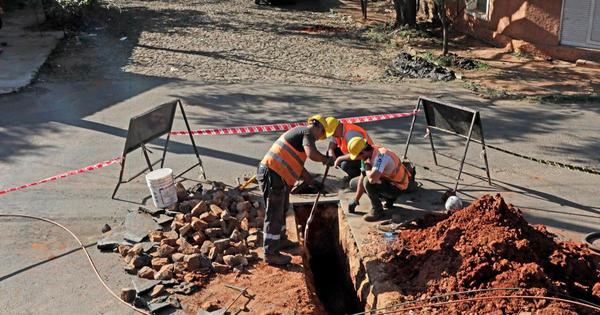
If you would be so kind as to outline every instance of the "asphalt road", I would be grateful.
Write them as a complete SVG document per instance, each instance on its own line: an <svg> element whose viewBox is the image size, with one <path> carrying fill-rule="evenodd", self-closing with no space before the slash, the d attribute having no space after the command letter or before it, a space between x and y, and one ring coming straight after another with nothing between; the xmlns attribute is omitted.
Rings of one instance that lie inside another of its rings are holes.
<svg viewBox="0 0 600 315"><path fill-rule="evenodd" d="M492 102L480 100L461 88L459 83L443 84L412 82L391 85L339 86L298 86L283 84L224 84L174 80L132 75L115 80L98 80L67 83L40 83L20 93L0 97L0 189L33 181L119 155L123 149L129 118L165 101L177 98L182 100L193 128L222 127L303 120L314 112L341 117L412 110L419 96L436 97L481 110L487 142L519 152L561 161L598 166L600 147L597 140L600 111L598 105L546 105L512 101ZM129 310L114 302L95 279L80 251L71 251L76 244L61 230L42 223L17 219L0 221L0 308L12 314L127 314ZM487 186L482 170L467 165L460 195L468 201L487 192L502 192L507 201L521 207L530 222L545 224L563 237L577 239L586 233L600 229L600 206L598 199L600 177L546 166L490 151L489 156L493 186ZM148 200L148 191L142 178L122 186L118 196L121 200L111 200L110 196L118 175L118 164L107 168L0 196L0 213L22 213L44 216L65 224L90 245L97 240L105 223L115 226L121 223L128 209ZM236 177L253 173L258 162L278 133L252 135L195 137L209 178L234 184ZM409 157L419 165L419 180L424 184L419 199L411 205L412 209L435 210L441 207L436 201L446 188L452 185L457 165L454 160L440 159L442 167L434 167L420 116ZM410 122L409 117L363 125L377 141L399 152L403 149ZM116 255L99 253L92 245L92 251L102 273L116 291L130 283ZM173 137L166 165L180 171L195 161L188 137ZM459 156L464 141L435 135L439 150ZM134 152L128 159L127 171L130 175L143 166L141 154ZM468 158L472 163L481 165L479 145L473 145ZM184 129L179 115L173 129ZM323 167L311 162L309 168L318 172Z"/></svg>

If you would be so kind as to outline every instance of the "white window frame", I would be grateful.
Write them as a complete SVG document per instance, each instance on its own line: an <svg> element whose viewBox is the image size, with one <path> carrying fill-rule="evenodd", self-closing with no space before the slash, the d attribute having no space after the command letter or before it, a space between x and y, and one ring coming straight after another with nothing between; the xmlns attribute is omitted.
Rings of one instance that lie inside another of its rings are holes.
<svg viewBox="0 0 600 315"><path fill-rule="evenodd" d="M595 45L600 45L600 41L593 40L592 37L592 31L596 6L596 2L600 0L592 0L591 6L591 10L588 24L588 28L587 37L586 39L587 43Z"/></svg>
<svg viewBox="0 0 600 315"><path fill-rule="evenodd" d="M466 5L465 10L467 14L479 19L485 20L489 20L489 14L490 4L491 0L486 0L486 8L484 13L474 10L477 6L477 0L465 0Z"/></svg>

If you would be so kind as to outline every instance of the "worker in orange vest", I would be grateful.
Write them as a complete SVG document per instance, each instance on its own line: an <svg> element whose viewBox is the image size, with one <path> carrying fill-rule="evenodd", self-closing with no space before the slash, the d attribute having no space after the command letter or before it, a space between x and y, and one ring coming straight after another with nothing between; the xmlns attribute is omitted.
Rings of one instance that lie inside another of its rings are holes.
<svg viewBox="0 0 600 315"><path fill-rule="evenodd" d="M337 119L333 117L327 117L326 120L327 123L326 136L332 138L329 147L329 156L335 157L334 167L342 169L347 175L344 179L348 183L354 178L359 177L361 173L361 166L362 162L357 160L355 161L351 159L348 149L348 142L355 137L366 139L367 143L372 145L373 141L364 129L354 124L348 123L342 123ZM348 202L348 213L354 213L356 208L359 204L359 200L364 193L364 187L362 183L362 179L359 179L356 186L356 191L354 199Z"/></svg>
<svg viewBox="0 0 600 315"><path fill-rule="evenodd" d="M322 140L326 138L326 120L320 115L314 115L308 119L308 125L292 128L279 137L261 161L257 171L257 180L266 205L265 221L263 225L265 262L275 265L285 265L291 262L291 257L281 254L280 250L296 246L296 242L292 242L287 238L285 222L286 214L289 207L289 198L290 190L298 179L302 178L311 186L321 189L320 184L314 180L308 171L303 167L307 158L317 162L333 164L333 160L319 152L315 145L316 140Z"/></svg>
<svg viewBox="0 0 600 315"><path fill-rule="evenodd" d="M372 205L372 210L363 217L367 221L377 221L383 217L383 212L382 199L386 200L386 208L391 209L395 200L399 195L408 190L414 180L415 173L414 168L408 169L402 162L395 153L386 148L374 145L368 144L364 138L356 137L350 140L348 144L348 149L352 160L360 160L364 162L364 171L360 176L366 178L364 186Z"/></svg>

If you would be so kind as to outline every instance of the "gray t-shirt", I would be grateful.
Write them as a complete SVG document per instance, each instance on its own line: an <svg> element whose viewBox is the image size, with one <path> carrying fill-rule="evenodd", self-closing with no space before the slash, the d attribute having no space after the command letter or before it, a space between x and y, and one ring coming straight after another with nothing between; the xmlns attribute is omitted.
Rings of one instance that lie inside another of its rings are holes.
<svg viewBox="0 0 600 315"><path fill-rule="evenodd" d="M293 148L301 152L304 152L304 146L311 146L312 148L316 148L315 144L316 140L310 131L309 127L303 126L299 126L291 129L284 133L283 137Z"/></svg>

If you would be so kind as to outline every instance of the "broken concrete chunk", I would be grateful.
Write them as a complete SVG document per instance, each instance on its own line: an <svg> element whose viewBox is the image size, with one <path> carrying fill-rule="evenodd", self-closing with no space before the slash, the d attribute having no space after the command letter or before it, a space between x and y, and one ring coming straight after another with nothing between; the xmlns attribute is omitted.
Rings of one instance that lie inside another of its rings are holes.
<svg viewBox="0 0 600 315"><path fill-rule="evenodd" d="M202 244L201 248L200 249L200 253L206 256L207 256L209 252L214 246L214 244L209 240L205 240Z"/></svg>
<svg viewBox="0 0 600 315"><path fill-rule="evenodd" d="M173 276L173 264L166 264L168 265L164 265L159 271L155 273L154 279L157 280L168 280L172 278Z"/></svg>
<svg viewBox="0 0 600 315"><path fill-rule="evenodd" d="M223 274L228 273L231 269L231 267L227 265L216 262L214 262L213 261L212 266L215 271L215 272Z"/></svg>
<svg viewBox="0 0 600 315"><path fill-rule="evenodd" d="M221 228L209 228L204 231L204 232L207 237L211 239L215 239L223 236L223 229Z"/></svg>
<svg viewBox="0 0 600 315"><path fill-rule="evenodd" d="M180 274L184 273L185 272L187 268L187 264L185 262L181 261L173 264L173 268L175 273Z"/></svg>
<svg viewBox="0 0 600 315"><path fill-rule="evenodd" d="M151 262L152 268L154 268L156 270L160 270L161 267L162 269L162 266L169 264L169 259L166 257L160 257L158 258L153 258Z"/></svg>
<svg viewBox="0 0 600 315"><path fill-rule="evenodd" d="M97 248L102 251L111 251L115 249L119 245L130 245L132 244L125 239L125 232L119 231L121 232L115 232L114 230L108 232L103 238L97 241Z"/></svg>
<svg viewBox="0 0 600 315"><path fill-rule="evenodd" d="M139 255L134 255L129 263L137 268L140 268L145 266L149 266L151 262L151 256L150 256L146 254L143 254Z"/></svg>
<svg viewBox="0 0 600 315"><path fill-rule="evenodd" d="M152 231L148 234L150 242L160 242L164 237L162 232L160 231Z"/></svg>
<svg viewBox="0 0 600 315"><path fill-rule="evenodd" d="M193 217L198 217L203 213L208 211L208 206L205 201L201 201L192 209L191 213Z"/></svg>
<svg viewBox="0 0 600 315"><path fill-rule="evenodd" d="M205 222L209 223L213 222L219 218L219 216L218 216L211 211L207 212L205 212L200 215L199 218L201 220Z"/></svg>
<svg viewBox="0 0 600 315"><path fill-rule="evenodd" d="M175 247L170 246L165 244L158 246L157 252L159 257L168 257L176 251Z"/></svg>
<svg viewBox="0 0 600 315"><path fill-rule="evenodd" d="M131 246L127 245L118 245L117 249L120 255L123 257L127 256L128 253L131 248Z"/></svg>
<svg viewBox="0 0 600 315"><path fill-rule="evenodd" d="M178 262L182 261L184 256L185 256L185 254L179 253L176 253L172 254L171 258L173 262Z"/></svg>
<svg viewBox="0 0 600 315"><path fill-rule="evenodd" d="M146 279L154 279L155 273L155 272L152 268L145 266L144 266L137 272L138 277Z"/></svg>
<svg viewBox="0 0 600 315"><path fill-rule="evenodd" d="M136 296L133 302L133 304L135 307L143 309L147 307L147 303L141 297L137 296Z"/></svg>
<svg viewBox="0 0 600 315"><path fill-rule="evenodd" d="M102 231L101 229L102 233L104 233L109 232L111 229L110 225L106 224L102 227Z"/></svg>
<svg viewBox="0 0 600 315"><path fill-rule="evenodd" d="M154 220L160 225L163 225L168 223L172 221L174 217L162 214L157 218L155 216Z"/></svg>
<svg viewBox="0 0 600 315"><path fill-rule="evenodd" d="M150 294L151 299L152 298L155 298L165 293L165 286L161 284L157 284L152 290Z"/></svg>
<svg viewBox="0 0 600 315"><path fill-rule="evenodd" d="M142 241L147 235L149 231L158 230L162 230L162 227L154 221L153 217L151 215L141 212L135 211L133 212L129 212L125 220L125 228L126 230L124 238L127 240L137 243Z"/></svg>
<svg viewBox="0 0 600 315"><path fill-rule="evenodd" d="M238 212L248 212L251 208L252 206L250 202L248 201L245 201L237 203L236 208Z"/></svg>
<svg viewBox="0 0 600 315"><path fill-rule="evenodd" d="M121 293L120 295L121 299L128 303L132 303L136 296L136 290L133 288L123 288L122 290L121 288Z"/></svg>
<svg viewBox="0 0 600 315"><path fill-rule="evenodd" d="M186 237L188 233L192 230L192 225L190 223L186 223L179 229L179 233L180 237Z"/></svg>
<svg viewBox="0 0 600 315"><path fill-rule="evenodd" d="M142 278L133 278L132 281L134 287L138 295L139 295L153 288L156 284L160 283L160 281L154 280L150 280Z"/></svg>
<svg viewBox="0 0 600 315"><path fill-rule="evenodd" d="M220 217L222 213L224 210L222 208L215 204L211 204L210 207L211 212L217 217Z"/></svg>
<svg viewBox="0 0 600 315"><path fill-rule="evenodd" d="M217 258L218 253L215 247L212 247L209 251L207 258L212 261L215 261Z"/></svg>
<svg viewBox="0 0 600 315"><path fill-rule="evenodd" d="M202 231L208 227L208 224L205 222L199 219L194 217L192 220L191 224L193 229L196 231Z"/></svg>
<svg viewBox="0 0 600 315"><path fill-rule="evenodd" d="M129 264L125 266L124 269L128 274L137 274L137 268L134 266L130 264Z"/></svg>
<svg viewBox="0 0 600 315"><path fill-rule="evenodd" d="M238 255L227 255L223 256L223 260L226 265L233 267L241 266L245 266L249 264L246 258L242 255L240 254L236 254Z"/></svg>
<svg viewBox="0 0 600 315"><path fill-rule="evenodd" d="M213 243L218 253L222 253L224 250L230 246L230 240L227 238L222 238L224 239L215 240Z"/></svg>
<svg viewBox="0 0 600 315"><path fill-rule="evenodd" d="M178 285L174 286L172 290L174 292L172 293L177 293L181 294L188 295L194 292L197 288L197 286L195 284L186 282L183 282Z"/></svg>
<svg viewBox="0 0 600 315"><path fill-rule="evenodd" d="M157 215L161 213L164 213L165 210L163 209L151 207L141 206L139 206L138 210L142 212L147 213L151 215Z"/></svg>
<svg viewBox="0 0 600 315"><path fill-rule="evenodd" d="M210 268L211 264L211 261L207 258L200 254L191 254L193 255L188 255L184 256L183 261L186 262L188 271L193 271L197 270L201 268Z"/></svg>
<svg viewBox="0 0 600 315"><path fill-rule="evenodd" d="M201 232L197 232L192 235L192 239L193 239L195 244L201 245L206 240L206 236Z"/></svg>
<svg viewBox="0 0 600 315"><path fill-rule="evenodd" d="M238 230L234 230L231 234L229 238L230 240L234 242L238 242L243 240L241 232Z"/></svg>
<svg viewBox="0 0 600 315"><path fill-rule="evenodd" d="M240 241L240 242L232 244L231 247L225 249L223 252L224 256L225 255L246 254L248 252L248 248L247 247L244 243Z"/></svg>
<svg viewBox="0 0 600 315"><path fill-rule="evenodd" d="M200 251L200 249L198 247L191 245L185 238L181 238L177 241L179 245L179 252L180 252L187 255L197 253L201 252Z"/></svg>
<svg viewBox="0 0 600 315"><path fill-rule="evenodd" d="M130 252L134 255L141 255L139 254L143 253L143 248L142 244L138 243L139 244L135 244L129 251Z"/></svg>

